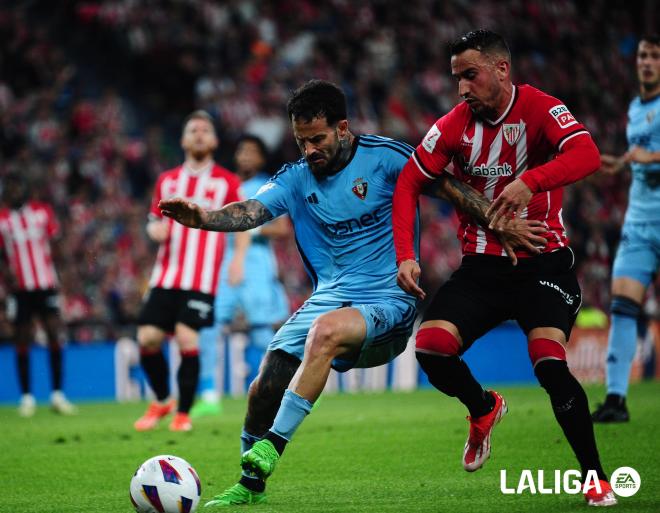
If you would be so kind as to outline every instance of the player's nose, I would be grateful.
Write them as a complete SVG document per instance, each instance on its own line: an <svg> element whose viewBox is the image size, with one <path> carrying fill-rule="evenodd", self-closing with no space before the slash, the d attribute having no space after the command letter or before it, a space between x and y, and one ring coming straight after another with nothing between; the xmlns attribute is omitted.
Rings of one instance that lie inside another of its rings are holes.
<svg viewBox="0 0 660 513"><path fill-rule="evenodd" d="M305 142L303 148L304 154L307 155L314 153L315 149L315 145L310 142Z"/></svg>

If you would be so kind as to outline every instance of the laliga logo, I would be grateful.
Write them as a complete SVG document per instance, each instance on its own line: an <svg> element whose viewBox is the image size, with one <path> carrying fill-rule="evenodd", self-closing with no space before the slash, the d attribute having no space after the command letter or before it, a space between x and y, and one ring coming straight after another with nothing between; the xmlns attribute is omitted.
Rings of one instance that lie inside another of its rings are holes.
<svg viewBox="0 0 660 513"><path fill-rule="evenodd" d="M537 480L535 481L531 470L526 469L522 471L517 488L507 488L507 481L506 470L500 470L500 489L503 494L521 494L528 490L530 494L557 494L561 493L574 494L583 493L583 489L595 487L599 494L602 490L596 471L592 470L588 471L583 485L581 481L581 475L580 471L574 470L568 470L562 473L560 470L554 470L554 486L545 488L544 470L537 470Z"/></svg>
<svg viewBox="0 0 660 513"><path fill-rule="evenodd" d="M580 471L570 470L563 472L559 470L554 470L554 482L546 484L543 470L537 470L536 481L531 470L526 469L522 471L517 488L507 487L507 473L503 468L500 472L500 489L502 494L522 494L527 491L531 494L558 494L562 493L571 494L584 493L586 489L595 488L598 493L602 493L602 488L596 472L592 470L588 471L583 483ZM638 472L630 467L620 467L613 472L610 483L615 494L624 497L629 497L637 493L641 484L641 479Z"/></svg>

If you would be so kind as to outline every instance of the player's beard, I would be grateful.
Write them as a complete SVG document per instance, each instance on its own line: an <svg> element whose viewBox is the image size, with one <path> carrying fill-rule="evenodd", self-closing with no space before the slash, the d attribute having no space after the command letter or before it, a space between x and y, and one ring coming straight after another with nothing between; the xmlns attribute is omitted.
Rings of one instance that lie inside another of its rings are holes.
<svg viewBox="0 0 660 513"><path fill-rule="evenodd" d="M191 157L198 162L202 162L212 155L213 151L207 147L201 149L195 149L193 148L190 152Z"/></svg>
<svg viewBox="0 0 660 513"><path fill-rule="evenodd" d="M497 111L492 107L486 105L480 101L475 105L468 103L469 106L474 115L483 120L493 120L497 119Z"/></svg>
<svg viewBox="0 0 660 513"><path fill-rule="evenodd" d="M327 163L323 166L314 166L310 160L307 160L308 163L312 172L317 179L321 179L335 174L342 169L350 158L352 151L350 143L347 139L338 139L339 143L333 156L328 159Z"/></svg>

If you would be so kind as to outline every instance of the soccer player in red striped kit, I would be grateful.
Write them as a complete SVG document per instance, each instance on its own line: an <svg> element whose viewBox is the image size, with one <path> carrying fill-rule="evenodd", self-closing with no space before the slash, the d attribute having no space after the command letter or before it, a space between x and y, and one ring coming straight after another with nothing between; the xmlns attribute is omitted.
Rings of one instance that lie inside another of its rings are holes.
<svg viewBox="0 0 660 513"><path fill-rule="evenodd" d="M416 337L416 357L433 385L447 395L457 397L469 409L470 430L463 456L463 467L470 472L479 469L490 455L491 430L507 412L506 401L495 391L484 391L460 357L474 341L507 319L515 319L527 336L529 354L537 379L549 395L553 411L580 464L583 478L590 469L597 472L600 483L584 491L589 505L612 505L617 503L600 462L585 392L567 367L565 347L582 298L574 270L574 254L569 247L561 216L563 187L596 171L600 166L599 152L586 129L573 116L562 102L528 85L514 85L510 78L511 56L504 38L488 30L477 30L460 37L451 45L451 71L458 84L458 92L463 101L433 125L404 168L398 180L393 199L393 224L400 287L423 298L425 293L416 285L421 272L413 249L413 226L417 199L422 188L448 170L493 201L488 211L489 227L482 227L462 214L458 235L464 256L460 267L438 291L429 306ZM514 266L504 253L495 233L513 216L544 221L546 243L539 256L517 249L518 264Z"/></svg>
<svg viewBox="0 0 660 513"><path fill-rule="evenodd" d="M51 242L59 236L60 226L50 205L30 198L26 180L19 175L11 174L2 178L3 204L0 208L0 246L9 265L2 265L12 293L14 334L17 356L17 366L21 395L19 410L20 416L31 417L36 411L36 402L31 390L29 375L30 360L29 355L29 346L33 338L33 318L38 317L46 334L48 345L52 387L51 404L54 411L67 415L75 413L76 409L67 399L62 391L63 373L61 338L63 330L60 316L57 273L54 265Z"/></svg>
<svg viewBox="0 0 660 513"><path fill-rule="evenodd" d="M219 144L212 118L204 111L195 111L185 119L181 143L186 158L182 165L161 174L156 182L147 230L149 237L160 244L156 262L149 283L150 288L139 316L137 335L141 353L141 365L156 396L144 415L134 423L138 432L153 429L161 419L172 412L177 405L170 397L168 365L160 348L168 333L173 333L181 355L181 362L177 376L179 395L177 412L169 426L171 431L188 431L192 429L189 413L193 403L199 378L199 360L198 331L213 324L214 293L217 289L224 246L224 234L188 228L163 216L157 206L161 199L180 197L205 205L205 208L216 209L241 199L239 194L240 180L232 173L214 162L213 153ZM244 255L249 244L249 233L236 234L234 259L230 263L229 276L236 284L242 280Z"/></svg>

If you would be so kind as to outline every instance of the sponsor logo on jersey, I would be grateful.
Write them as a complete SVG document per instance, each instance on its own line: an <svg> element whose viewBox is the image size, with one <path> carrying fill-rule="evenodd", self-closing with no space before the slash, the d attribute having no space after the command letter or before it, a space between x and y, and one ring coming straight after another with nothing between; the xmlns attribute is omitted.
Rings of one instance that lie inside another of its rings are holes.
<svg viewBox="0 0 660 513"><path fill-rule="evenodd" d="M511 176L513 173L513 167L508 162L500 165L488 166L484 164L472 166L466 166L465 173L469 174L473 176L482 177Z"/></svg>
<svg viewBox="0 0 660 513"><path fill-rule="evenodd" d="M324 228L333 236L342 236L359 232L363 229L376 225L382 219L380 210L385 207L379 207L371 213L362 214L359 218L353 218L339 221L335 223L323 223Z"/></svg>
<svg viewBox="0 0 660 513"><path fill-rule="evenodd" d="M577 122L566 106L562 104L551 108L549 112L551 115L562 129L566 128L573 125L577 124Z"/></svg>
<svg viewBox="0 0 660 513"><path fill-rule="evenodd" d="M432 153L434 149L437 142L441 135L440 131L435 124L429 129L421 144L428 153Z"/></svg>
<svg viewBox="0 0 660 513"><path fill-rule="evenodd" d="M466 146L471 146L473 143L473 139L469 138L468 137L466 133L463 133L461 143Z"/></svg>
<svg viewBox="0 0 660 513"><path fill-rule="evenodd" d="M306 201L310 204L318 204L319 202L318 198L315 192L312 193L312 194L306 197Z"/></svg>
<svg viewBox="0 0 660 513"><path fill-rule="evenodd" d="M521 122L517 124L503 124L503 135L507 143L512 146L518 141L522 133L523 124Z"/></svg>
<svg viewBox="0 0 660 513"><path fill-rule="evenodd" d="M366 198L368 185L364 179L360 177L353 181L353 185L352 190L355 195L360 199L363 200Z"/></svg>

